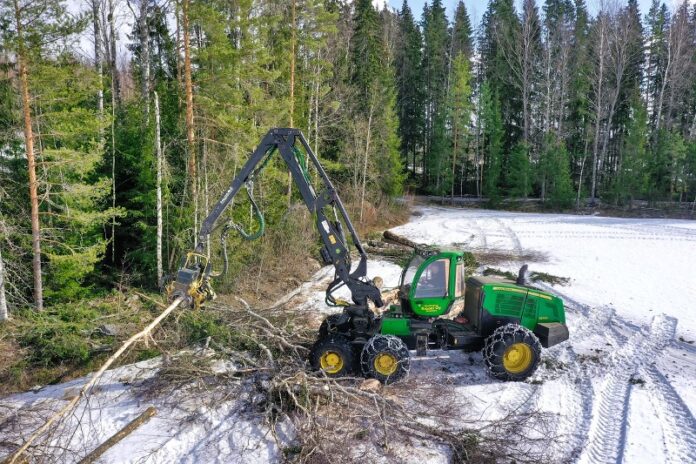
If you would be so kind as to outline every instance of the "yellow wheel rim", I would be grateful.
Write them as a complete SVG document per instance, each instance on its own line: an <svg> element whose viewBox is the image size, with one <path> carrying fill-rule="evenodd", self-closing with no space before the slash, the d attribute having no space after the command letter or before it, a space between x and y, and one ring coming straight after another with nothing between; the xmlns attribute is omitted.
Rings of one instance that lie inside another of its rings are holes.
<svg viewBox="0 0 696 464"><path fill-rule="evenodd" d="M344 365L342 356L338 353L334 351L327 351L320 357L320 366L326 373L331 374L335 374L341 371Z"/></svg>
<svg viewBox="0 0 696 464"><path fill-rule="evenodd" d="M376 371L380 374L385 376L389 376L395 373L398 365L398 361L394 355L387 353L381 353L375 358L374 363L374 367Z"/></svg>
<svg viewBox="0 0 696 464"><path fill-rule="evenodd" d="M503 355L503 365L506 370L511 373L521 373L531 366L533 357L531 348L526 343L516 343L507 348Z"/></svg>

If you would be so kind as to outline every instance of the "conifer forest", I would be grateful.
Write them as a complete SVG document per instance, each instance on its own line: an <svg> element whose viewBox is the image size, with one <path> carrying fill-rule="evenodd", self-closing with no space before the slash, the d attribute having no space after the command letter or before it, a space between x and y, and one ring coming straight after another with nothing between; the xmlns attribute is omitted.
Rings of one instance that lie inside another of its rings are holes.
<svg viewBox="0 0 696 464"><path fill-rule="evenodd" d="M202 221L263 136L272 126L301 128L360 226L399 207L394 200L407 194L439 196L443 199L479 198L494 209L510 199L537 201L544 210L567 211L600 204L629 209L635 204L696 204L696 5L689 1L675 3L604 0L588 5L585 0L492 0L477 4L481 16L474 21L464 1L447 11L441 0L428 1L420 12L408 5L375 5L369 0L3 0L0 4L0 320L15 308L37 308L74 301L121 286L157 289L190 247ZM271 255L300 245L308 230L293 214L298 196L280 159L274 159L253 188L269 224L282 225L263 250L244 247L238 238L230 238L231 276L251 274L273 261ZM238 223L254 228L248 205L233 210Z"/></svg>

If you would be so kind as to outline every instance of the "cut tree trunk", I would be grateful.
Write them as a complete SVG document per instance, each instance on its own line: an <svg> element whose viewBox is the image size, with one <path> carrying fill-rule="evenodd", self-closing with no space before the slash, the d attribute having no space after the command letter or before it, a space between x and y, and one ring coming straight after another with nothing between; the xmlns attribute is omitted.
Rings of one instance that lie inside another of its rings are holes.
<svg viewBox="0 0 696 464"><path fill-rule="evenodd" d="M34 302L37 310L43 310L43 299L41 253L41 244L38 195L38 183L36 175L36 164L34 152L32 123L29 90L29 82L26 58L26 51L23 40L23 35L21 11L18 0L14 0L16 31L19 44L18 51L19 72L24 122L24 133L26 153L28 165L29 191L31 210L32 245L33 257Z"/></svg>
<svg viewBox="0 0 696 464"><path fill-rule="evenodd" d="M106 441L95 449L79 462L79 464L90 464L95 462L108 450L114 446L155 415L156 411L154 407L150 406L141 414L135 419L129 423Z"/></svg>

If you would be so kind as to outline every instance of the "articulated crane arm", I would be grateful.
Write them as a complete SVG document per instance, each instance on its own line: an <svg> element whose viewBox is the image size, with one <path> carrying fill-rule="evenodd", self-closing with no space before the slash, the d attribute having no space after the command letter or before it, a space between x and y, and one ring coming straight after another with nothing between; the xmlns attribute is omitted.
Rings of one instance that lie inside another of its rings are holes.
<svg viewBox="0 0 696 464"><path fill-rule="evenodd" d="M268 132L204 222L198 235L196 248L183 258L175 280L168 288L170 298L183 297L189 306L199 308L205 301L215 297L210 281L215 275L207 258L207 245L209 237L219 226L218 221L241 188L245 187L260 227L256 233L248 234L231 221L225 225L221 235L225 257L225 272L227 268L225 238L229 229L235 229L245 238L251 240L263 235L264 223L263 216L253 198L252 191L254 179L263 169L273 154L277 151L288 167L303 200L316 221L316 226L324 245L321 250L322 259L327 264L334 264L336 276L326 289L326 303L335 306L344 306L347 313L357 316L368 317L368 300L379 306L383 305L380 291L376 285L366 277L367 265L367 255L334 187L300 130L288 128L275 128ZM360 258L357 268L351 273L351 259L339 214L346 225ZM311 184L304 156L298 147L299 143L318 173L322 185L318 193ZM334 298L333 292L344 285L350 290L353 304ZM326 210L332 210L333 220L327 217Z"/></svg>

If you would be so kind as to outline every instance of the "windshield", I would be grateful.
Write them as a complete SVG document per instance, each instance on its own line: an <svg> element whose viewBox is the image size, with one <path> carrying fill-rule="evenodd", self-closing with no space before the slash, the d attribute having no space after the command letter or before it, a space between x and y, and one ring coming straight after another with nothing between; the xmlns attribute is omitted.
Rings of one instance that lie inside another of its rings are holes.
<svg viewBox="0 0 696 464"><path fill-rule="evenodd" d="M419 255L414 255L409 263L402 273L400 287L404 288L406 286L410 287L417 271L423 262L425 261L424 258Z"/></svg>

